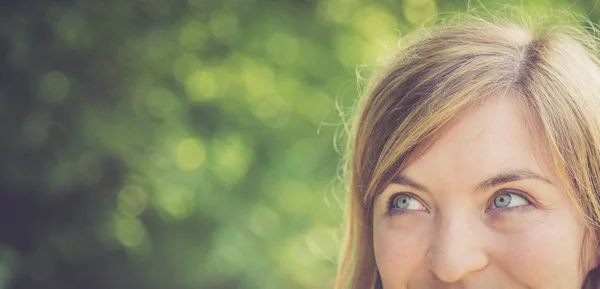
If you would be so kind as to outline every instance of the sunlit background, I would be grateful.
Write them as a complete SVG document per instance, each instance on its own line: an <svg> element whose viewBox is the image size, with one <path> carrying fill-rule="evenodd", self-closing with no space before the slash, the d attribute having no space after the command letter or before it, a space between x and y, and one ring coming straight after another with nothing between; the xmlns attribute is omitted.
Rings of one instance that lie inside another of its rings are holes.
<svg viewBox="0 0 600 289"><path fill-rule="evenodd" d="M98 289L143 288L210 289L332 288L342 225L343 191L338 167L343 141L343 114L353 105L360 88L356 68L371 66L396 49L398 39L440 13L500 7L505 1L447 1L417 0L392 1L326 0L267 1L259 0L76 0L72 1L14 0L0 3L0 54L3 58L0 67L0 288ZM597 23L599 13L594 1L561 1L529 0L510 2L527 8L539 6L568 9L587 14Z"/></svg>

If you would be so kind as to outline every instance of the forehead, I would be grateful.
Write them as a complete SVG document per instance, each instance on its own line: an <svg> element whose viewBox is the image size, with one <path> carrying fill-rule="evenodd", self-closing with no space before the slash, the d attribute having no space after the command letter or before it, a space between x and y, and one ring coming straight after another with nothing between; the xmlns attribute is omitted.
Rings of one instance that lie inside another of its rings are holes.
<svg viewBox="0 0 600 289"><path fill-rule="evenodd" d="M434 178L447 183L457 183L462 182L464 186L469 180L475 182L505 170L516 169L528 169L552 179L555 175L548 165L550 161L548 147L541 142L542 138L533 135L527 120L523 105L510 97L494 97L476 107L471 108L458 115L456 119L438 132L429 146L410 161L408 167L403 170L403 174L417 178L430 180Z"/></svg>

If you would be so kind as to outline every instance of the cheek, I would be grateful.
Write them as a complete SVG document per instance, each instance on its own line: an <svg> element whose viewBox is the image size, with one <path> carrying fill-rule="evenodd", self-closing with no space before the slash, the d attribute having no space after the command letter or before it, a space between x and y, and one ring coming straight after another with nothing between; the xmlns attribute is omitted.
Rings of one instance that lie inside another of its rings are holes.
<svg viewBox="0 0 600 289"><path fill-rule="evenodd" d="M427 250L427 245L428 231L426 225L415 225L419 222L414 222L413 225L382 221L374 227L374 251L378 269L384 284L386 288L403 288L415 271L423 267Z"/></svg>
<svg viewBox="0 0 600 289"><path fill-rule="evenodd" d="M576 222L570 222L563 216L548 214L545 218L529 223L521 230L507 234L499 234L493 237L495 245L490 250L494 260L507 273L517 279L533 285L550 288L558 288L549 284L562 284L569 289L579 277L578 272L583 235L583 228Z"/></svg>

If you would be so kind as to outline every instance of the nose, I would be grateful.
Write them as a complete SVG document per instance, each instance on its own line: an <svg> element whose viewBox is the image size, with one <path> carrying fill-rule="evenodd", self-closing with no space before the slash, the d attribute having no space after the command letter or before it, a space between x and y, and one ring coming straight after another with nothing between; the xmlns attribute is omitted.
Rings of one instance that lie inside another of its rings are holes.
<svg viewBox="0 0 600 289"><path fill-rule="evenodd" d="M454 216L440 221L433 236L432 242L427 254L427 264L429 268L437 278L444 282L450 283L458 281L465 278L470 273L478 271L486 267L488 263L488 257L482 245L483 241L482 236L475 227L476 223L468 221L468 218L461 216Z"/></svg>

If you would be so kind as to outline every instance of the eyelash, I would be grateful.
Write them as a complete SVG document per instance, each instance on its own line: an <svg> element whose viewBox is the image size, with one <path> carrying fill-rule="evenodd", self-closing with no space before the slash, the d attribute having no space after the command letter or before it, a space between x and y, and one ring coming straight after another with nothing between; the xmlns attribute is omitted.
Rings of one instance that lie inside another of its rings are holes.
<svg viewBox="0 0 600 289"><path fill-rule="evenodd" d="M533 199L525 193L517 190L511 189L501 189L494 193L491 197L488 202L486 206L486 213L491 210L490 208L494 200L498 195L507 193L517 195L527 201L529 205L518 206L514 207L498 208L494 209L494 211L506 212L515 211L526 209L531 206L535 203ZM422 200L414 195L410 193L404 192L397 192L392 195L388 200L387 209L387 213L391 215L395 210L397 214L398 213L404 213L405 210L394 209L393 204L396 198L401 195L406 195L417 200L429 211Z"/></svg>
<svg viewBox="0 0 600 289"><path fill-rule="evenodd" d="M389 198L387 206L387 211L390 215L395 212L393 211L399 211L397 212L402 213L406 211L404 210L398 210L393 207L393 203L396 198L401 195L406 195L417 200L418 201L427 209L427 213L430 210L425 206L423 200L410 193L404 192L398 192L396 193L395 193Z"/></svg>
<svg viewBox="0 0 600 289"><path fill-rule="evenodd" d="M518 190L512 189L500 189L491 197L486 208L485 212L491 211L490 207L494 199L499 195L504 193L508 193L516 195L522 198L527 201L527 205L518 206L514 207L498 208L492 209L501 213L516 211L522 211L527 209L531 207L536 205L534 199L524 192Z"/></svg>

